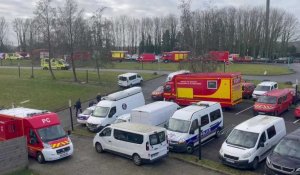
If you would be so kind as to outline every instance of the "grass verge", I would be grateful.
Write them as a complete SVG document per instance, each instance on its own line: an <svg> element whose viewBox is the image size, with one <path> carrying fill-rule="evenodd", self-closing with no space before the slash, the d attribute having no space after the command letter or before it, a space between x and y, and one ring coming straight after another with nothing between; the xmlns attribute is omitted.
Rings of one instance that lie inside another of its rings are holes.
<svg viewBox="0 0 300 175"><path fill-rule="evenodd" d="M85 126L77 125L79 126L75 126L74 131L72 131L72 134L82 136L93 138L94 137L96 133L89 132Z"/></svg>
<svg viewBox="0 0 300 175"><path fill-rule="evenodd" d="M222 173L230 175L256 175L258 174L250 171L234 169L217 162L205 159L199 160L198 159L196 156L184 154L170 153L169 157L182 161L190 163L194 165L200 166L212 170Z"/></svg>

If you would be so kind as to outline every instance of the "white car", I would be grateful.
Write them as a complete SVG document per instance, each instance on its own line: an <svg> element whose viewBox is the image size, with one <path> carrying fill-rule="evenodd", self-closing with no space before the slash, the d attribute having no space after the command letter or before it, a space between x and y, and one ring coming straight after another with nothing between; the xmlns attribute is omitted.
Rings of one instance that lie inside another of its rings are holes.
<svg viewBox="0 0 300 175"><path fill-rule="evenodd" d="M260 83L259 83L254 90L252 94L253 99L255 100L266 93L266 92L270 91L274 89L278 89L278 84L277 82L269 81L264 81Z"/></svg>
<svg viewBox="0 0 300 175"><path fill-rule="evenodd" d="M86 124L87 121L89 117L92 113L94 110L96 106L93 106L89 107L82 112L83 113L78 114L77 118L77 122L81 124Z"/></svg>

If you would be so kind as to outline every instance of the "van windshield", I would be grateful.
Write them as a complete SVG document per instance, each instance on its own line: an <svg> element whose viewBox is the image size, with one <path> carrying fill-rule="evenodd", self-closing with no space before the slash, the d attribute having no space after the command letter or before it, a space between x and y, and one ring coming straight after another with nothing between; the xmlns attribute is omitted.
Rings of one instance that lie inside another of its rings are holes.
<svg viewBox="0 0 300 175"><path fill-rule="evenodd" d="M255 133L234 129L228 137L226 141L226 143L233 145L234 145L246 148L253 148L256 144L259 134L257 133Z"/></svg>
<svg viewBox="0 0 300 175"><path fill-rule="evenodd" d="M126 77L120 76L119 79L121 81L126 81L128 79Z"/></svg>
<svg viewBox="0 0 300 175"><path fill-rule="evenodd" d="M60 125L54 125L56 126L51 126L46 128L42 128L37 130L40 137L43 142L47 142L55 140L66 137L66 133L65 132Z"/></svg>
<svg viewBox="0 0 300 175"><path fill-rule="evenodd" d="M300 159L300 146L299 148L300 141L291 139L282 139L279 144L275 147L274 152L280 155Z"/></svg>
<svg viewBox="0 0 300 175"><path fill-rule="evenodd" d="M85 115L89 115L94 111L90 109L89 109L85 109L82 114Z"/></svg>
<svg viewBox="0 0 300 175"><path fill-rule="evenodd" d="M269 91L270 90L270 86L265 86L259 85L254 89L257 91Z"/></svg>
<svg viewBox="0 0 300 175"><path fill-rule="evenodd" d="M262 96L258 98L257 102L261 103L272 104L276 104L277 102L277 98L276 97L268 96Z"/></svg>
<svg viewBox="0 0 300 175"><path fill-rule="evenodd" d="M187 133L189 129L190 123L190 121L185 120L181 120L172 118L169 121L168 130L176 132L185 133Z"/></svg>
<svg viewBox="0 0 300 175"><path fill-rule="evenodd" d="M110 109L110 107L105 107L97 106L93 112L93 114L91 114L95 117L105 118L107 115Z"/></svg>

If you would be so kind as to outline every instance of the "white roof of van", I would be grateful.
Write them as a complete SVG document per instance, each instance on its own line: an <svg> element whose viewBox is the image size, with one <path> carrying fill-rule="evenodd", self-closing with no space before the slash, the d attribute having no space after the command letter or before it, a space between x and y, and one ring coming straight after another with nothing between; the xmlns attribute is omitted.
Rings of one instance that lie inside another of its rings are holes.
<svg viewBox="0 0 300 175"><path fill-rule="evenodd" d="M202 101L200 102L199 102L195 104L185 107L181 109L177 110L171 118L179 119L184 120L190 120L191 117L194 113L207 108L208 107L219 103L217 102L210 102L206 101Z"/></svg>
<svg viewBox="0 0 300 175"><path fill-rule="evenodd" d="M235 129L252 132L257 133L259 133L263 131L269 127L269 126L273 125L277 122L281 120L283 120L283 118L271 116L263 115L258 115L254 117L247 120L240 124L235 127Z"/></svg>
<svg viewBox="0 0 300 175"><path fill-rule="evenodd" d="M159 101L155 102L139 107L133 109L132 111L141 111L150 113L154 111L158 111L157 110L171 106L175 106L174 105L178 107L179 107L176 103L172 102L162 101Z"/></svg>
<svg viewBox="0 0 300 175"><path fill-rule="evenodd" d="M8 115L10 116L14 116L20 118L24 118L29 117L40 114L46 113L49 111L45 110L41 110L26 108L20 107L16 107L18 108L14 108L8 109L0 110L0 114Z"/></svg>
<svg viewBox="0 0 300 175"><path fill-rule="evenodd" d="M266 86L271 86L275 84L277 84L277 82L269 81L264 81L260 83L257 85Z"/></svg>
<svg viewBox="0 0 300 175"><path fill-rule="evenodd" d="M115 101L129 96L142 92L142 91L141 87L134 87L121 91L116 92L102 98L105 100Z"/></svg>
<svg viewBox="0 0 300 175"><path fill-rule="evenodd" d="M121 74L117 76L129 77L135 75L137 75L137 73L124 73L126 74Z"/></svg>
<svg viewBox="0 0 300 175"><path fill-rule="evenodd" d="M154 126L141 124L137 123L123 122L121 123L113 124L110 126L117 129L121 129L125 130L130 131L141 133L151 133L158 130L160 131L165 129L160 127Z"/></svg>

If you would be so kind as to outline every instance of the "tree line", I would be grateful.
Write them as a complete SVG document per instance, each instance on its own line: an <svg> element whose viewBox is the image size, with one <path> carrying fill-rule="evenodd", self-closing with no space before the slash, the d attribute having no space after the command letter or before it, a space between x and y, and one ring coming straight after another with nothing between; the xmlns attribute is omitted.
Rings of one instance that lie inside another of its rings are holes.
<svg viewBox="0 0 300 175"><path fill-rule="evenodd" d="M231 53L237 53L243 56L247 55L255 57L269 57L274 58L287 55L292 52L288 44L292 39L296 39L299 24L297 18L293 15L281 9L271 9L267 36L265 24L266 12L263 7L237 8L231 7L217 8L213 6L208 6L204 9L191 10L191 0L181 0L178 7L181 11L180 15L170 14L166 16L148 17L139 18L126 16L106 17L102 17L106 7L101 7L93 13L91 17L84 16L84 9L79 8L76 0L65 0L62 6L54 7L51 0L39 0L36 4L34 11L34 17L29 19L16 18L11 24L17 38L19 50L30 52L34 49L41 48L45 48L49 50L50 57L57 55L66 54L73 55L74 51L87 51L91 52L98 68L106 64L109 60L111 50L125 50L132 54L137 53L152 53L161 54L162 52L176 50L185 50L190 51L194 57L204 54L212 50L227 50ZM0 51L6 51L5 40L9 23L2 17L0 17ZM77 81L75 61L71 58L71 63L74 76L74 81ZM55 76L50 68L51 75L55 80Z"/></svg>

